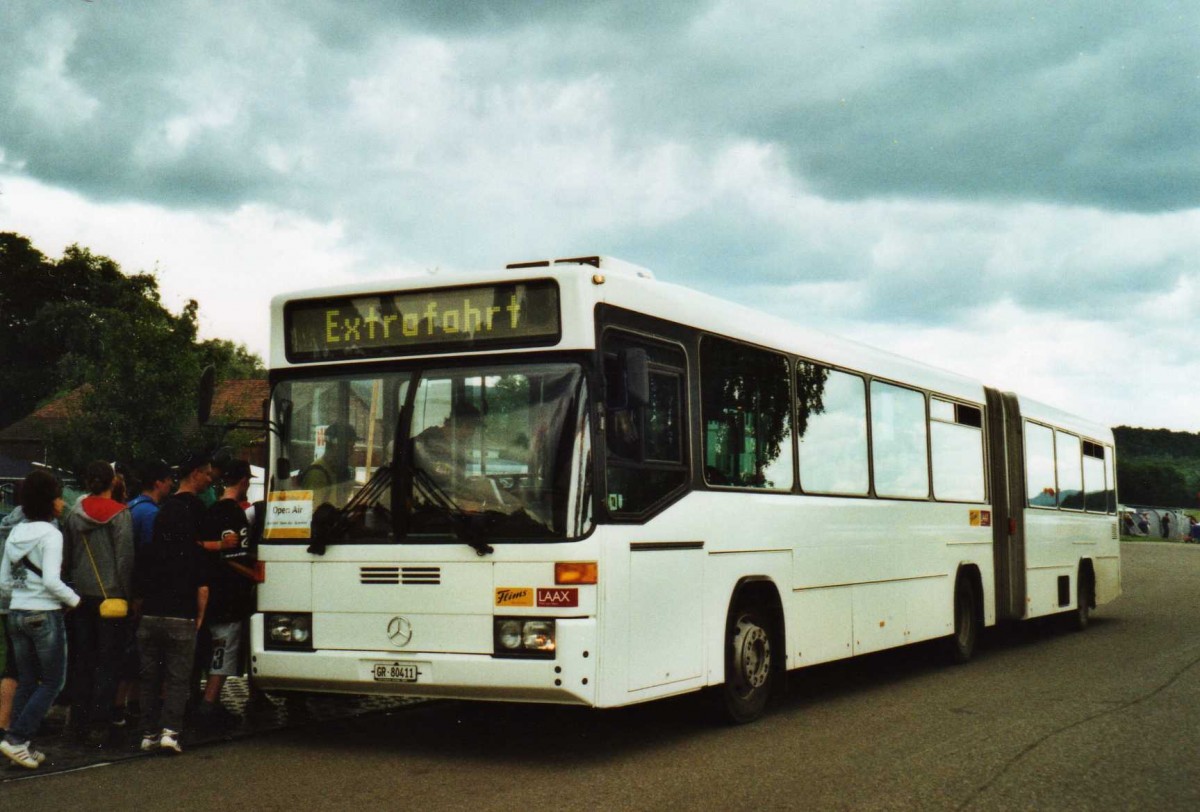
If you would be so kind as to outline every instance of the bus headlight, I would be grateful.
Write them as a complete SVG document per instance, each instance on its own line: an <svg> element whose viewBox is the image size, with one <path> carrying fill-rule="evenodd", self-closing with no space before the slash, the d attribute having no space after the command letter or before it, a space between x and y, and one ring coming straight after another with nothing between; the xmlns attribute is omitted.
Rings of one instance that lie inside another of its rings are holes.
<svg viewBox="0 0 1200 812"><path fill-rule="evenodd" d="M541 651L553 651L555 647L554 633L555 625L553 620L538 620L525 623L523 631L523 646L526 650Z"/></svg>
<svg viewBox="0 0 1200 812"><path fill-rule="evenodd" d="M505 651L514 651L521 648L523 640L523 625L521 621L510 619L497 622L497 638L498 648Z"/></svg>
<svg viewBox="0 0 1200 812"><path fill-rule="evenodd" d="M495 618L494 629L494 656L538 658L553 658L556 646L555 639L555 620L539 618Z"/></svg>
<svg viewBox="0 0 1200 812"><path fill-rule="evenodd" d="M264 617L265 647L271 649L312 650L312 617L310 613L266 613Z"/></svg>

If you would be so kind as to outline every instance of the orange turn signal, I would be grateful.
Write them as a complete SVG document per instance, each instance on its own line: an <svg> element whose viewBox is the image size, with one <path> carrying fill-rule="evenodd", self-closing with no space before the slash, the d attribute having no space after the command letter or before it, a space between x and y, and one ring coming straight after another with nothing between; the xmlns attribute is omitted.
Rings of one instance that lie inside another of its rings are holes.
<svg viewBox="0 0 1200 812"><path fill-rule="evenodd" d="M598 579L598 567L596 562L555 562L555 585L579 585L596 584Z"/></svg>

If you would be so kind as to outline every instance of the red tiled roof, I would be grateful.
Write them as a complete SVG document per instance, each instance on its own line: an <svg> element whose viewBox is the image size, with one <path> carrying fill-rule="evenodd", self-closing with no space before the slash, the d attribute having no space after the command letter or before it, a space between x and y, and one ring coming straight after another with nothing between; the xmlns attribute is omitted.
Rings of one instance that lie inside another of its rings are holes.
<svg viewBox="0 0 1200 812"><path fill-rule="evenodd" d="M219 382L215 387L211 412L213 420L218 421L229 417L235 420L250 419L260 419L262 415L262 403L269 395L268 381L264 379L239 379Z"/></svg>
<svg viewBox="0 0 1200 812"><path fill-rule="evenodd" d="M268 381L258 379L237 379L219 382L215 388L211 416L213 423L228 420L260 419L262 415L262 402L269 394ZM80 408L87 390L87 386L82 386L43 405L32 413L0 431L0 439L11 439L40 438L48 426L67 420L73 412Z"/></svg>
<svg viewBox="0 0 1200 812"><path fill-rule="evenodd" d="M60 397L45 404L33 412L30 417L40 420L64 420L80 408L83 398L89 389L88 385L83 385Z"/></svg>
<svg viewBox="0 0 1200 812"><path fill-rule="evenodd" d="M66 394L46 403L30 414L12 423L0 430L0 439L17 442L27 440L40 442L46 427L66 420L72 411L78 408L85 392L85 387L80 387Z"/></svg>
<svg viewBox="0 0 1200 812"><path fill-rule="evenodd" d="M46 453L44 438L47 432L61 425L80 407L87 390L81 387L43 405L29 415L0 430L0 452L18 459L44 460ZM269 394L268 381L256 379L240 379L219 382L215 388L210 420L210 425L221 425L243 420L260 420L262 416L262 404ZM194 412L183 428L183 435L190 441L202 435L203 431L197 427ZM255 453L251 449L262 444L259 437L243 449L242 453Z"/></svg>

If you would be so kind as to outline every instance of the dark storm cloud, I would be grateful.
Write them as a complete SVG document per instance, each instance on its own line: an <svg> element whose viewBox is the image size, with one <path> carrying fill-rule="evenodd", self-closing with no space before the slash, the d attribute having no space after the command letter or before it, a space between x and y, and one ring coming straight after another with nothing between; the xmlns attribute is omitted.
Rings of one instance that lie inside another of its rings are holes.
<svg viewBox="0 0 1200 812"><path fill-rule="evenodd" d="M2 13L7 47L0 58L0 104L12 113L0 121L0 145L7 161L39 179L82 191L98 199L137 199L170 205L229 205L266 193L273 174L264 166L257 141L289 121L261 90L267 79L256 78L256 70L278 67L268 52L258 63L233 67L232 60L244 55L255 38L211 17L163 6L145 10L99 4L9 4Z"/></svg>
<svg viewBox="0 0 1200 812"><path fill-rule="evenodd" d="M1183 5L1063 3L820 5L633 4L609 0L582 3L325 3L313 1L283 6L177 4L132 8L116 4L8 4L0 13L8 47L1 56L0 104L14 113L0 121L0 149L33 176L108 197L229 206L248 199L290 201L325 214L322 187L355 167L328 167L332 162L370 166L377 156L339 151L362 146L345 126L347 84L370 75L392 38L434 36L455 51L453 70L475 89L598 77L612 89L614 121L633 149L667 138L714 148L731 139L750 138L780 145L794 174L825 197L852 200L881 196L965 200L1034 200L1143 211L1172 210L1200 205L1200 18ZM90 117L69 108L36 111L21 94L44 94L37 81L92 101ZM270 167L265 156L274 148L315 156L314 177Z"/></svg>
<svg viewBox="0 0 1200 812"><path fill-rule="evenodd" d="M790 142L800 173L820 179L820 188L842 196L896 195L1030 199L1149 211L1189 208L1200 204L1200 50L1185 44L1200 34L1194 18L1181 32L1175 28L1180 18L1132 5L1036 5L1023 14L989 14L941 29L950 36L977 40L982 47L926 65L918 63L894 76L884 76L849 106L868 111L865 117L839 120L829 105L817 111L828 123L818 144ZM928 29L911 20L892 43L893 48L919 53ZM776 133L800 123L799 118L783 115Z"/></svg>
<svg viewBox="0 0 1200 812"><path fill-rule="evenodd" d="M788 151L793 171L825 195L844 200L883 196L932 198L1053 201L1123 210L1172 210L1200 205L1200 16L1182 4L1036 3L943 3L863 5L812 13L807 4L762 20L752 13L723 15L699 25L651 73L629 78L652 103L640 111L694 135L732 132L780 144Z"/></svg>
<svg viewBox="0 0 1200 812"><path fill-rule="evenodd" d="M305 0L293 4L177 3L135 7L114 3L8 3L0 16L0 165L99 201L134 200L173 208L230 211L248 203L279 207L343 227L346 242L378 268L399 256L419 266L476 266L529 258L599 251L646 264L666 278L745 300L807 285L858 285L842 315L920 323L961 319L974 302L1008 300L1031 310L1090 314L1111 311L1131 296L1166 295L1198 262L1196 241L1180 237L1190 224L1153 220L1200 205L1200 18L1188 4L1004 3L633 3L611 0L576 3L339 3ZM733 170L714 169L747 143L770 154L762 163L734 161Z"/></svg>
<svg viewBox="0 0 1200 812"><path fill-rule="evenodd" d="M675 0L669 3L630 4L627 0L578 0L569 3L552 0L505 0L437 2L418 0L360 0L351 7L318 0L308 0L290 5L292 14L316 22L316 28L327 42L361 43L378 32L381 25L394 24L408 29L443 35L491 36L533 27L558 28L593 28L607 33L660 32L684 25L711 0Z"/></svg>

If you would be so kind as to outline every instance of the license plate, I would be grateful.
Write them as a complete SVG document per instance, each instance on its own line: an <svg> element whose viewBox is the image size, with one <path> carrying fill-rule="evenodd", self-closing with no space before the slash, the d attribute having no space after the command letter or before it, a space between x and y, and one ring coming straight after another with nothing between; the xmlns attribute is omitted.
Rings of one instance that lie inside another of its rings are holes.
<svg viewBox="0 0 1200 812"><path fill-rule="evenodd" d="M416 663L392 662L378 662L371 664L372 675L375 681L381 682L418 683L421 672L420 664Z"/></svg>

